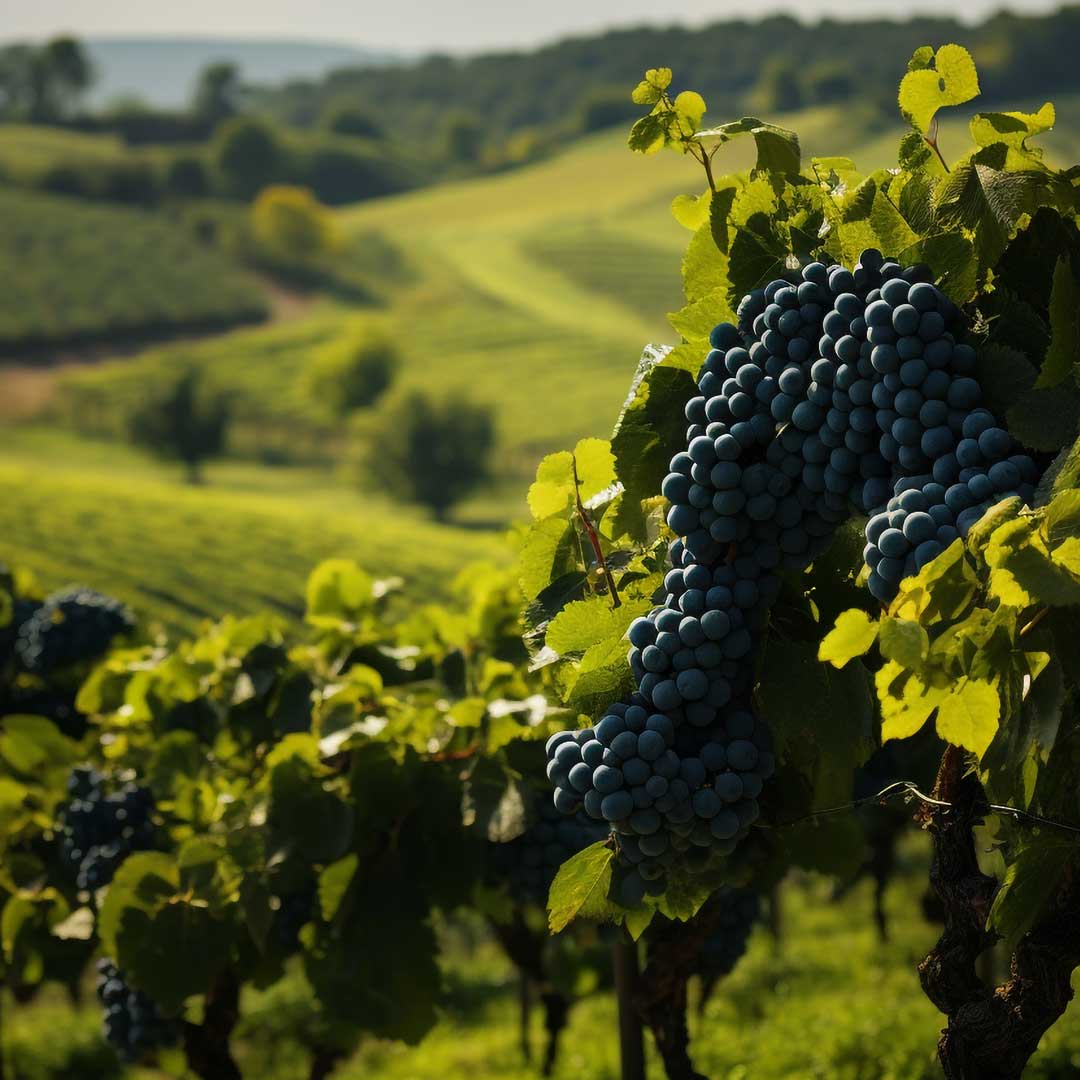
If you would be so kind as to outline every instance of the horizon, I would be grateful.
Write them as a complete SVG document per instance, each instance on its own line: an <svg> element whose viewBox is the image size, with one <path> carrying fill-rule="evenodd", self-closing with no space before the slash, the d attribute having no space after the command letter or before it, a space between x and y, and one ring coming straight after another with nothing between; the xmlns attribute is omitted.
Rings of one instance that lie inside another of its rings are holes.
<svg viewBox="0 0 1080 1080"><path fill-rule="evenodd" d="M1051 0L966 0L944 15L937 0L914 0L899 18L892 4L871 0L763 0L751 16L710 0L680 0L678 9L659 19L648 0L602 0L583 9L572 0L562 0L539 11L509 11L495 0L472 0L469 20L423 0L403 0L390 11L380 7L375 20L353 27L364 11L339 11L335 0L317 0L308 8L305 30L297 33L294 15L283 3L253 6L250 11L220 10L212 0L195 0L186 7L182 23L164 23L163 13L123 0L107 0L90 11L76 0L45 0L31 9L27 6L8 18L0 35L0 44L69 35L96 43L218 43L351 48L414 58L435 53L466 56L480 53L531 50L566 39L644 27L696 27L725 22L753 23L784 15L813 27L826 20L906 22L923 16L972 24L1005 12L1026 16L1046 15L1069 5Z"/></svg>

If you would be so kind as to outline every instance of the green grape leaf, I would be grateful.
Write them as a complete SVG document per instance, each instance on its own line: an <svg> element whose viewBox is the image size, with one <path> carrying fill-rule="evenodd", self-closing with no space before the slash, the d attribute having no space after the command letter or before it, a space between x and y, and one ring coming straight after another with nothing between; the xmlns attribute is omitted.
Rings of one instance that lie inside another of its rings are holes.
<svg viewBox="0 0 1080 1080"><path fill-rule="evenodd" d="M934 58L934 50L932 46L923 46L917 48L914 52L908 63L907 68L907 72L918 71L928 69L932 66Z"/></svg>
<svg viewBox="0 0 1080 1080"><path fill-rule="evenodd" d="M875 674L875 683L882 716L881 738L883 742L911 737L920 730L934 710L948 694L948 688L937 688L927 684L915 673L908 671L894 661L889 661Z"/></svg>
<svg viewBox="0 0 1080 1080"><path fill-rule="evenodd" d="M1051 338L1039 376L1035 384L1036 388L1054 387L1080 372L1080 292L1069 261L1063 256L1058 258L1054 270L1049 312Z"/></svg>
<svg viewBox="0 0 1080 1080"><path fill-rule="evenodd" d="M352 837L354 813L352 807L324 785L323 780L309 764L299 756L292 756L273 765L269 774L270 799L267 814L268 824L279 842L314 862L329 863L343 856Z"/></svg>
<svg viewBox="0 0 1080 1080"><path fill-rule="evenodd" d="M673 107L683 130L692 133L696 132L706 111L706 104L701 95L693 91L683 91L678 94L673 102Z"/></svg>
<svg viewBox="0 0 1080 1080"><path fill-rule="evenodd" d="M975 293L978 277L978 268L971 242L959 233L948 232L926 237L902 251L897 258L904 265L925 264L931 268L938 286L949 298L959 305L965 305Z"/></svg>
<svg viewBox="0 0 1080 1080"><path fill-rule="evenodd" d="M565 519L553 516L536 523L529 529L519 555L518 568L520 585L526 601L530 602L557 580L578 570L580 557L575 530L571 522Z"/></svg>
<svg viewBox="0 0 1080 1080"><path fill-rule="evenodd" d="M863 610L851 609L840 614L834 627L822 641L818 651L818 659L823 662L828 662L839 668L844 666L854 658L865 654L876 642L879 626Z"/></svg>
<svg viewBox="0 0 1080 1080"><path fill-rule="evenodd" d="M614 851L603 840L584 849L562 864L551 886L548 902L549 928L552 933L559 933L577 917L602 920L610 917L611 909L607 896L611 886Z"/></svg>
<svg viewBox="0 0 1080 1080"><path fill-rule="evenodd" d="M546 456L538 464L535 482L529 488L527 499L530 510L535 520L539 521L554 515L568 513L572 503L574 489L573 476L573 455L568 451L560 451Z"/></svg>
<svg viewBox="0 0 1080 1080"><path fill-rule="evenodd" d="M1002 525L991 537L985 551L986 563L993 569L1005 572L1022 592L1019 596L1027 603L1037 602L1052 606L1080 603L1080 579L1066 568L1054 562L1048 549L1030 519L1019 518ZM1001 591L1001 584L995 580L995 590Z"/></svg>
<svg viewBox="0 0 1080 1080"><path fill-rule="evenodd" d="M647 154L655 153L660 150L666 145L669 135L669 127L668 120L660 114L652 113L640 118L632 127L628 140L629 147L633 152Z"/></svg>
<svg viewBox="0 0 1080 1080"><path fill-rule="evenodd" d="M1035 506L1045 506L1058 492L1080 486L1080 437L1070 445L1064 446L1041 479L1037 489L1035 502Z"/></svg>
<svg viewBox="0 0 1080 1080"><path fill-rule="evenodd" d="M372 608L374 601L374 580L349 559L332 559L322 562L309 576L306 589L306 620L313 625L332 629L344 624L356 624L362 615Z"/></svg>
<svg viewBox="0 0 1080 1080"><path fill-rule="evenodd" d="M359 863L359 856L355 853L351 853L325 867L319 875L318 884L319 909L323 920L329 923L337 917L351 885L354 881Z"/></svg>
<svg viewBox="0 0 1080 1080"><path fill-rule="evenodd" d="M900 85L898 100L901 111L909 122L924 135L929 132L932 121L940 108L962 104L977 96L980 92L976 67L968 51L959 45L949 44L939 48L933 58L933 68L927 57L927 46L916 52Z"/></svg>
<svg viewBox="0 0 1080 1080"><path fill-rule="evenodd" d="M664 353L654 349L646 349L614 432L611 443L618 479L625 489L615 524L616 535L624 533L642 541L645 537L645 524L640 502L658 496L672 456L685 446L685 404L698 391L694 379L705 356L700 345L686 345Z"/></svg>
<svg viewBox="0 0 1080 1080"><path fill-rule="evenodd" d="M634 103L642 105L653 105L660 101L662 96L671 83L673 75L671 68L648 69L643 79L638 84L632 92L631 98Z"/></svg>
<svg viewBox="0 0 1080 1080"><path fill-rule="evenodd" d="M895 661L908 670L915 671L921 670L929 652L929 638L924 628L915 621L887 616L881 619L878 634L879 647L882 654L887 660Z"/></svg>
<svg viewBox="0 0 1080 1080"><path fill-rule="evenodd" d="M964 228L973 231L980 259L984 266L994 265L1005 249L1012 231L1024 214L1034 213L1047 184L1047 173L1036 169L1012 170L1004 168L1005 160L997 146L982 150L954 169L940 184L935 194L935 210L938 222L947 229Z"/></svg>
<svg viewBox="0 0 1080 1080"><path fill-rule="evenodd" d="M980 758L990 745L998 729L1001 706L997 690L987 681L971 679L964 679L938 705L937 730L942 739L970 751Z"/></svg>
<svg viewBox="0 0 1080 1080"><path fill-rule="evenodd" d="M739 136L750 134L755 140L757 155L754 173L772 173L785 176L798 176L801 163L801 151L797 134L793 132L753 117L744 117L739 120L698 132L695 137L701 141L717 139L721 145Z"/></svg>
<svg viewBox="0 0 1080 1080"><path fill-rule="evenodd" d="M983 404L998 416L1002 415L1036 384L1037 370L1025 354L1004 344L988 342L979 349L976 375L983 392Z"/></svg>
<svg viewBox="0 0 1080 1080"><path fill-rule="evenodd" d="M698 196L686 194L677 195L673 200L671 206L672 215L679 224L693 232L700 228L709 219L713 193L711 189Z"/></svg>
<svg viewBox="0 0 1080 1080"><path fill-rule="evenodd" d="M1063 384L1051 389L1033 389L1022 395L1006 413L1009 431L1027 448L1039 451L1055 452L1074 441L1080 426L1080 393L1070 385Z"/></svg>
<svg viewBox="0 0 1080 1080"><path fill-rule="evenodd" d="M612 638L621 640L631 620L651 609L649 599L626 599L620 607L612 608L609 598L598 596L568 604L549 624L546 636L546 644L560 655L583 652L600 642L605 642Z"/></svg>
<svg viewBox="0 0 1080 1080"><path fill-rule="evenodd" d="M1026 143L1027 139L1053 129L1056 119L1053 103L1046 102L1036 113L1013 112L995 113L978 113L971 120L970 129L973 140L980 146L987 146L997 143L1003 143L1019 150L1028 150Z"/></svg>
<svg viewBox="0 0 1080 1080"><path fill-rule="evenodd" d="M898 153L898 163L903 170L915 173L926 170L936 164L940 171L940 166L925 138L919 132L909 131L902 137Z"/></svg>
<svg viewBox="0 0 1080 1080"><path fill-rule="evenodd" d="M1074 855L1075 843L1068 838L1044 829L1030 839L1022 839L1007 868L1004 880L994 899L988 922L1003 938L1006 947L1010 952L1041 916L1054 897L1062 879L1069 870Z"/></svg>
<svg viewBox="0 0 1080 1080"><path fill-rule="evenodd" d="M442 982L437 962L438 944L430 922L425 893L394 858L386 858L379 867L369 866L364 874L364 887L349 891L349 918L309 928L303 955L304 971L328 1017L382 1038L397 1039L410 1044L418 1043L435 1023Z"/></svg>
<svg viewBox="0 0 1080 1080"><path fill-rule="evenodd" d="M621 636L599 642L585 652L580 662L563 668L559 673L565 699L568 705L590 714L597 712L632 688L633 678L627 659L627 646Z"/></svg>

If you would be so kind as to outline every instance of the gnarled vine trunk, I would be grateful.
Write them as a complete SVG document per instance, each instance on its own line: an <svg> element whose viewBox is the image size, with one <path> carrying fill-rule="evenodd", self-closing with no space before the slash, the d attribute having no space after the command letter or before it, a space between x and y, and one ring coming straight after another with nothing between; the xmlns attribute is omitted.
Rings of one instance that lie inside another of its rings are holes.
<svg viewBox="0 0 1080 1080"><path fill-rule="evenodd" d="M639 1013L652 1032L669 1080L707 1080L694 1067L689 1051L689 1033L687 1023L688 986L690 978L699 971L705 942L716 932L723 912L723 904L718 896L713 896L690 921L665 924L656 920L650 929L647 965L640 981L636 1002Z"/></svg>
<svg viewBox="0 0 1080 1080"><path fill-rule="evenodd" d="M950 746L944 755L934 791L935 797L952 804L951 808L926 805L919 816L933 838L930 881L944 908L945 928L934 948L919 966L920 981L927 996L948 1019L937 1048L947 1080L1018 1080L1045 1031L1062 1015L1072 996L1070 974L1080 963L1080 881L1074 873L1067 877L1046 915L1020 940L1011 957L1009 980L997 988L986 985L977 975L976 960L997 938L985 926L998 883L978 868L973 830L989 808L978 777L966 772L963 751Z"/></svg>
<svg viewBox="0 0 1080 1080"><path fill-rule="evenodd" d="M242 1080L241 1073L232 1056L229 1043L230 1037L239 1017L239 984L234 974L226 969L216 980L206 995L203 1022L199 1024L184 1023L183 1042L188 1065L195 1074L205 1080Z"/></svg>
<svg viewBox="0 0 1080 1080"><path fill-rule="evenodd" d="M567 1024L571 1004L564 994L551 985L544 960L544 952L546 936L531 929L517 914L511 923L492 922L493 931L510 960L518 970L522 978L521 998L520 1042L524 1059L529 1064L532 1056L528 1035L528 988L530 984L538 986L544 1013L546 1041L541 1070L544 1077L552 1074L557 1058L560 1035Z"/></svg>

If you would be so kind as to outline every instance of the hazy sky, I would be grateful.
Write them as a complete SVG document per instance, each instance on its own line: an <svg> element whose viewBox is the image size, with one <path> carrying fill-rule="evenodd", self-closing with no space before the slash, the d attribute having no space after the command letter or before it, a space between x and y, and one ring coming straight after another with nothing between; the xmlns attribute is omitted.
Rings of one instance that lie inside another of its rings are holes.
<svg viewBox="0 0 1080 1080"><path fill-rule="evenodd" d="M783 10L797 11L802 18L815 19L825 15L898 17L916 11L957 15L970 20L1005 6L1017 11L1045 11L1060 6L1052 0L956 0L955 4L932 0L797 0L753 0L737 3L726 0L596 0L306 0L186 0L182 3L166 3L161 0L11 0L4 7L0 38L35 38L66 31L85 36L144 35L227 36L311 39L415 52L437 50L460 52L503 46L530 45L563 35L637 23L699 22Z"/></svg>

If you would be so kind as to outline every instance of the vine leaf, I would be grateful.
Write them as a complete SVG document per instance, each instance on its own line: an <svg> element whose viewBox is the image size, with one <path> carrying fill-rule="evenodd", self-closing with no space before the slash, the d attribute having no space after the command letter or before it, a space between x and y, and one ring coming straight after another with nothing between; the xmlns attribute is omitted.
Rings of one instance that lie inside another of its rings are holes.
<svg viewBox="0 0 1080 1080"><path fill-rule="evenodd" d="M1074 841L1051 834L1041 833L1037 843L1024 844L1008 866L1003 883L996 896L990 912L989 923L1003 938L1008 949L1012 950L1020 939L1032 926L1055 894L1074 854Z"/></svg>
<svg viewBox="0 0 1080 1080"><path fill-rule="evenodd" d="M968 750L981 758L991 743L998 729L1001 707L998 692L990 682L974 679L965 679L938 705L937 730L942 739Z"/></svg>
<svg viewBox="0 0 1080 1080"><path fill-rule="evenodd" d="M559 933L577 917L602 919L610 917L611 909L607 898L611 883L614 852L604 841L600 841L583 850L562 864L552 884L548 900L549 926L552 933Z"/></svg>
<svg viewBox="0 0 1080 1080"><path fill-rule="evenodd" d="M1058 258L1054 270L1049 311L1051 338L1042 367L1035 385L1039 389L1057 386L1080 370L1080 293L1068 259L1063 256Z"/></svg>
<svg viewBox="0 0 1080 1080"><path fill-rule="evenodd" d="M929 133L932 121L941 107L962 104L976 97L980 91L976 67L969 52L959 45L949 44L941 47L932 57L930 48L925 46L916 51L900 86L898 98L900 108L905 117L924 136Z"/></svg>
<svg viewBox="0 0 1080 1080"><path fill-rule="evenodd" d="M1026 144L1028 139L1053 129L1056 120L1055 107L1048 101L1036 113L1010 112L975 114L970 123L970 131L973 139L979 146L987 146L997 143L1003 143L1017 150L1032 152Z"/></svg>
<svg viewBox="0 0 1080 1080"><path fill-rule="evenodd" d="M716 140L722 145L741 135L750 134L756 143L757 157L754 172L797 176L800 170L801 152L798 137L794 132L762 121L753 117L744 117L739 120L697 132L696 138L700 140Z"/></svg>
<svg viewBox="0 0 1080 1080"><path fill-rule="evenodd" d="M864 611L853 609L840 613L834 627L822 641L818 651L818 659L823 662L828 662L839 668L843 667L854 658L863 655L873 646L878 634L878 626Z"/></svg>

